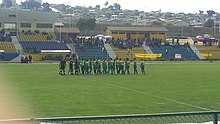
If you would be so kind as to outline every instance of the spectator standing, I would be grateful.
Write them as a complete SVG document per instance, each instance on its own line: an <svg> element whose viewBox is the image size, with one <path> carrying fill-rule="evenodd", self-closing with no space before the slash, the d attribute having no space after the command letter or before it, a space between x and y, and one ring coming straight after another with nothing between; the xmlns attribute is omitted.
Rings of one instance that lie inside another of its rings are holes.
<svg viewBox="0 0 220 124"><path fill-rule="evenodd" d="M30 55L28 56L29 62L30 63L32 63L32 58L33 60L32 55Z"/></svg>

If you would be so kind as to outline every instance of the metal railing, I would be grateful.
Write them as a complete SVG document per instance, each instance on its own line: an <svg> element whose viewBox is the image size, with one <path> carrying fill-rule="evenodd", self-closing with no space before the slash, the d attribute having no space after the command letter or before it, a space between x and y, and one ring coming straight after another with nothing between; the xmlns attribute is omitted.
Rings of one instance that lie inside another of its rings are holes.
<svg viewBox="0 0 220 124"><path fill-rule="evenodd" d="M77 117L73 117L53 118L42 118L14 120L10 120L0 121L0 123L3 122L12 124L15 122L24 124L28 123L41 124L218 124L219 116L220 112L212 111L207 111L205 112L188 112L176 113L156 114L149 114L131 115L127 115L107 116L97 116Z"/></svg>

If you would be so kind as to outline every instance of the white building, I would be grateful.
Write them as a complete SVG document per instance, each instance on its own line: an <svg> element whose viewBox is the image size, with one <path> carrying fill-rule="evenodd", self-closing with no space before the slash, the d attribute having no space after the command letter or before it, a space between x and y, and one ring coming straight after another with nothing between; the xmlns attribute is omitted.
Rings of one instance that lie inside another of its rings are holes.
<svg viewBox="0 0 220 124"><path fill-rule="evenodd" d="M33 0L35 1L41 4L42 4L42 0ZM24 0L27 1L31 1L29 0Z"/></svg>
<svg viewBox="0 0 220 124"><path fill-rule="evenodd" d="M16 0L11 0L12 2L12 6L16 6L17 4L16 5ZM6 0L2 0L2 4L4 4Z"/></svg>

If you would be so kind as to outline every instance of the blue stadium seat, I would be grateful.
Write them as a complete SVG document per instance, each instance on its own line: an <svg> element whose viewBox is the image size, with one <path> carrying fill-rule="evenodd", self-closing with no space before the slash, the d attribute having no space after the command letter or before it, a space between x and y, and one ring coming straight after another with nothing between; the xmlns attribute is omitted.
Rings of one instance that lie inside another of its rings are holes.
<svg viewBox="0 0 220 124"><path fill-rule="evenodd" d="M162 59L173 59L175 58L175 54L181 54L182 59L186 60L199 59L199 58L193 51L189 46L185 45L174 46L168 45L163 45L161 46L150 46L150 47L153 52L153 53L158 54L162 54ZM168 51L166 54L166 50L168 50Z"/></svg>
<svg viewBox="0 0 220 124"><path fill-rule="evenodd" d="M107 59L108 57L108 53L106 51L102 52L102 47L92 46L94 47L83 48L85 49L79 48L81 47L76 47L76 51L79 57L81 58L88 59L92 58L93 60L94 58Z"/></svg>
<svg viewBox="0 0 220 124"><path fill-rule="evenodd" d="M19 55L15 52L3 52L5 53L0 53L0 60L3 61L9 61L17 57Z"/></svg>
<svg viewBox="0 0 220 124"><path fill-rule="evenodd" d="M22 41L24 42L20 42L25 52L28 52L28 50L33 49L37 50L35 51L46 50L69 50L69 49L66 45L65 43L52 42L46 41L48 42L40 42L26 41Z"/></svg>

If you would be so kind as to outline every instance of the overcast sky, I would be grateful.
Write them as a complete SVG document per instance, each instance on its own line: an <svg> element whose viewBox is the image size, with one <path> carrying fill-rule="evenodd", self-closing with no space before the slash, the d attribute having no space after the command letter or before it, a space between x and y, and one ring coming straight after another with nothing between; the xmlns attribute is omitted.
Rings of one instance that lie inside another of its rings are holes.
<svg viewBox="0 0 220 124"><path fill-rule="evenodd" d="M108 4L118 3L121 5L123 10L126 9L130 9L134 10L135 9L147 11L147 12L152 11L162 10L164 12L177 12L194 13L198 13L200 9L201 10L205 11L209 10L213 10L219 12L220 12L220 0L44 0L42 1L44 2L60 4L61 3L70 5L74 6L78 5L83 6L94 6L98 4L102 6L100 7L104 7L104 3L107 1L110 3ZM21 1L22 0L17 0L17 1Z"/></svg>

